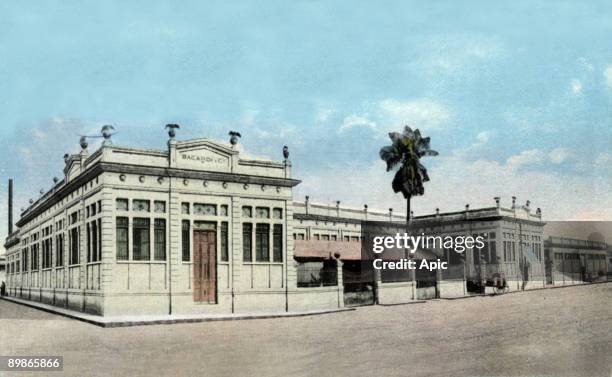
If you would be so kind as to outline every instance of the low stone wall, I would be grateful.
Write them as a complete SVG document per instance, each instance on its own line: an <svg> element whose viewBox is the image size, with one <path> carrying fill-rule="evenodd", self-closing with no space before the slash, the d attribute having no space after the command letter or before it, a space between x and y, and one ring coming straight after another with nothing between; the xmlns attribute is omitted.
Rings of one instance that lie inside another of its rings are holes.
<svg viewBox="0 0 612 377"><path fill-rule="evenodd" d="M465 286L465 282L462 280L445 280L438 282L438 286L440 298L452 298L463 297L467 296L467 291Z"/></svg>
<svg viewBox="0 0 612 377"><path fill-rule="evenodd" d="M8 295L18 298L45 304L96 315L103 315L103 299L101 292L93 291L86 291L75 289L66 289L58 290L47 288L15 288L8 291Z"/></svg>
<svg viewBox="0 0 612 377"><path fill-rule="evenodd" d="M289 291L289 311L296 311L294 312L327 309L334 309L344 307L344 292L342 287L334 286L328 287L298 288L295 290Z"/></svg>
<svg viewBox="0 0 612 377"><path fill-rule="evenodd" d="M390 305L395 304L408 303L414 301L414 297L413 282L409 281L410 282L402 282L380 283L377 290L378 299L378 303L382 305Z"/></svg>

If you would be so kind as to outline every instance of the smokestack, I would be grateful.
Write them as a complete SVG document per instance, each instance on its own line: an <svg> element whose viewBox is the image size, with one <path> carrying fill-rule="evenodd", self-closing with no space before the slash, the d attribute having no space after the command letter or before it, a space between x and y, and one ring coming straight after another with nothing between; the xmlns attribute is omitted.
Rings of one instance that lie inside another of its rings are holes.
<svg viewBox="0 0 612 377"><path fill-rule="evenodd" d="M13 179L9 179L8 184L8 235L12 234L13 230Z"/></svg>

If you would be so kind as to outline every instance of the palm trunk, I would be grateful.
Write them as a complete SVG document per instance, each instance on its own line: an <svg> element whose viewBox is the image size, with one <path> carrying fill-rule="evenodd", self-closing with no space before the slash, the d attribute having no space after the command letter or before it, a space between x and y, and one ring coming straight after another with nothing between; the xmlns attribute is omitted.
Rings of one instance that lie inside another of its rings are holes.
<svg viewBox="0 0 612 377"><path fill-rule="evenodd" d="M406 200L407 202L407 210L406 219L407 225L409 224L411 219L410 220L411 203L410 205L411 197L410 195Z"/></svg>

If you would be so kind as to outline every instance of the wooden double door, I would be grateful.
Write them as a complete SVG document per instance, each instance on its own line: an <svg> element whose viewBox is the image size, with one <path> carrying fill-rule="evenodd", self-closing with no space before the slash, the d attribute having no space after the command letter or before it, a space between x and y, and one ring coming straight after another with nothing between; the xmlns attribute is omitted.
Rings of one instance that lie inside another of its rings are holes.
<svg viewBox="0 0 612 377"><path fill-rule="evenodd" d="M216 303L216 287L217 273L216 266L216 230L194 230L193 237L193 300L196 302L207 302Z"/></svg>

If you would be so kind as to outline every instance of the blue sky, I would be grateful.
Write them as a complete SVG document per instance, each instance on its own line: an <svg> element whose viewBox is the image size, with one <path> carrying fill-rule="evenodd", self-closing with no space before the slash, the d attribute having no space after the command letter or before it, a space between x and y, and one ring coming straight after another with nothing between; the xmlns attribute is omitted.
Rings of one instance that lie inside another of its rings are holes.
<svg viewBox="0 0 612 377"><path fill-rule="evenodd" d="M413 200L416 213L460 209L466 204L491 205L493 196L501 195L507 205L511 194L540 206L549 219L612 219L612 210L612 44L612 4L605 1L553 1L323 2L242 2L82 1L0 2L0 120L2 140L0 176L0 235L5 234L6 178L16 179L17 210L62 172L62 154L78 150L78 134L96 132L102 124L111 123L118 129L115 144L163 148L165 142L164 123L181 123L180 138L203 137L225 140L228 129L243 133L242 146L248 153L280 159L282 145L289 144L296 177L304 181L295 192L298 199L309 193L314 201L330 202L340 198L346 205L404 209L402 199L390 191L390 179L377 152L387 141L386 133L408 123L428 134L441 156L425 160L432 178L423 197Z"/></svg>

